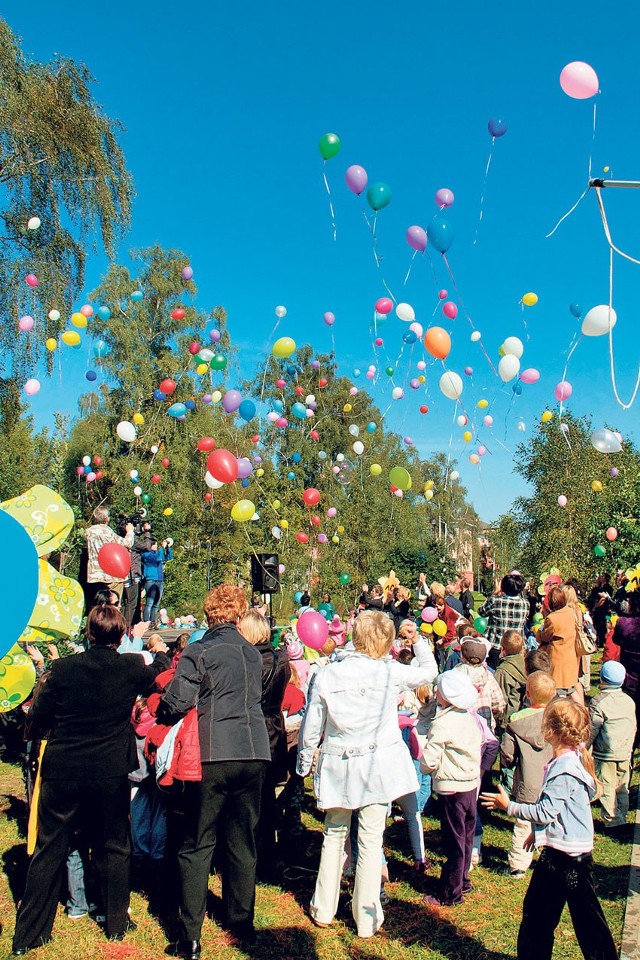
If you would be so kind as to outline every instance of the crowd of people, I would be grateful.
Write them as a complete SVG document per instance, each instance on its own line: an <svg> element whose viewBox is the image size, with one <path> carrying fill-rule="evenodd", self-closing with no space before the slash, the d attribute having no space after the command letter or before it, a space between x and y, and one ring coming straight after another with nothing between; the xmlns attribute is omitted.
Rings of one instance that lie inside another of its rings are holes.
<svg viewBox="0 0 640 960"><path fill-rule="evenodd" d="M326 592L317 605L327 620L326 641L318 651L302 645L294 623L275 632L257 604L250 608L241 586L217 586L205 599L206 632L180 635L172 649L143 622L133 626L120 611L121 595L114 583L93 579L85 646L41 673L29 712L29 737L41 759L32 815L34 850L12 942L16 956L50 941L62 883L67 879L69 916L93 915L110 940L122 940L136 925L129 913L130 884L163 884L169 894L176 889L178 925L167 954L199 960L210 872L218 869L222 883L221 922L242 947L253 942L256 881L281 881L285 867L305 849L302 816L306 777L312 775L316 805L324 816L323 843L308 917L318 928L330 927L338 914L343 880L354 880L349 909L358 937L369 939L383 929L387 878L383 835L393 804L404 822L417 877L431 871L421 815L429 809L438 815L444 861L434 894L423 896L425 911L460 905L472 889L472 871L482 864L482 826L488 810L504 810L514 821L507 871L513 883L524 881L539 851L525 899L517 950L518 960L551 958L555 930L566 902L585 958L608 960L618 956L593 884L593 801L599 799L604 829L615 831L626 823L640 692L640 590L613 589L601 579L582 604L578 584L555 577L537 598L529 596L521 574L513 570L487 599L477 604L468 577L454 587L420 578L413 591L392 580L362 589L358 608L343 622ZM590 701L590 655L603 647L598 693ZM156 571L169 558L170 545L138 551ZM313 608L310 593L301 595L298 619ZM122 539L135 550L136 532L131 528ZM137 653L126 652L145 634L145 646ZM110 530L104 510L93 525ZM89 572L92 568L91 532L88 528ZM149 621L157 598L152 588Z"/></svg>

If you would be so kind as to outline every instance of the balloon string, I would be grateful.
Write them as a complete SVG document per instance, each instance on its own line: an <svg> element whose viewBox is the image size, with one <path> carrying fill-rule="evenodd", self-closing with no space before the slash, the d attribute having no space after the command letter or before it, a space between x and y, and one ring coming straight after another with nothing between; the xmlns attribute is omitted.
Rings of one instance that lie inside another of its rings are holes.
<svg viewBox="0 0 640 960"><path fill-rule="evenodd" d="M325 169L326 161L324 161L323 168L323 178L329 201L330 212L333 232L333 240L336 241L337 233L335 218L335 214L329 185L327 178Z"/></svg>
<svg viewBox="0 0 640 960"><path fill-rule="evenodd" d="M443 253L442 257L454 287L459 302L465 316L473 331L477 330L467 310L463 299L460 292L454 275L448 261L445 253ZM479 343L484 356L493 372L497 377L498 373L492 361L483 344L481 339Z"/></svg>
<svg viewBox="0 0 640 960"><path fill-rule="evenodd" d="M599 208L606 238L611 250L614 251L624 258L635 264L640 265L640 260L634 258L620 250L612 241L610 230L602 198L602 192L600 187L594 187Z"/></svg>
<svg viewBox="0 0 640 960"><path fill-rule="evenodd" d="M544 237L547 239L551 237L557 230L562 223L573 213L589 191L589 184L585 189L578 199L573 205L560 219L549 233Z"/></svg>
<svg viewBox="0 0 640 960"><path fill-rule="evenodd" d="M593 118L592 139L591 150L589 158L588 171L588 179L591 180L592 166L592 157L595 144L596 133L597 113L597 102L598 101L594 100L593 109Z"/></svg>
<svg viewBox="0 0 640 960"><path fill-rule="evenodd" d="M634 402L640 386L640 369L639 369L634 389L629 402L625 403L620 399L617 388L615 370L615 365L613 345L613 324L609 321L609 348L610 370L611 380L615 398L619 405L625 410L630 409ZM609 264L609 311L613 309L612 305L613 297L613 258L614 248L610 243Z"/></svg>
<svg viewBox="0 0 640 960"><path fill-rule="evenodd" d="M492 159L492 155L495 142L495 137L493 137L485 171L480 202L479 218L475 233L473 244L475 246L478 241L480 225L483 219L483 212L487 181Z"/></svg>
<svg viewBox="0 0 640 960"><path fill-rule="evenodd" d="M410 276L412 267L418 251L415 250L411 259L408 270L405 277L403 286L406 286Z"/></svg>

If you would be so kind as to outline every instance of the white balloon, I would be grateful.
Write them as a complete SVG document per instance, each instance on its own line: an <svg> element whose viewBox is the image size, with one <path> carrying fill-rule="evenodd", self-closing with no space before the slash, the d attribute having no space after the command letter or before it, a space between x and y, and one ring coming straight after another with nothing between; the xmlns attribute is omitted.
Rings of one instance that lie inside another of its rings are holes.
<svg viewBox="0 0 640 960"><path fill-rule="evenodd" d="M340 453L339 452L336 456L336 461L339 462L343 462L345 458L344 454Z"/></svg>
<svg viewBox="0 0 640 960"><path fill-rule="evenodd" d="M150 449L152 454L157 454L159 449L157 445L152 445Z"/></svg>
<svg viewBox="0 0 640 960"><path fill-rule="evenodd" d="M450 480L454 481L458 479L459 479L459 473L457 470L453 470L450 474Z"/></svg>
<svg viewBox="0 0 640 960"><path fill-rule="evenodd" d="M520 370L520 360L512 354L508 354L500 359L498 366L498 372L502 381L506 383L514 379L518 374Z"/></svg>
<svg viewBox="0 0 640 960"><path fill-rule="evenodd" d="M311 394L305 398L306 405L307 404L308 405L315 402L317 400L316 399L315 395Z"/></svg>
<svg viewBox="0 0 640 960"><path fill-rule="evenodd" d="M434 491L431 489L429 489L425 491L424 495L427 500L431 500L432 499L434 495Z"/></svg>
<svg viewBox="0 0 640 960"><path fill-rule="evenodd" d="M136 469L132 469L129 474L130 478L130 479L134 480L138 479L139 473Z"/></svg>
<svg viewBox="0 0 640 960"><path fill-rule="evenodd" d="M91 462L91 458L89 456L85 455L84 457L83 455L82 462L84 466L89 466Z"/></svg>
<svg viewBox="0 0 640 960"><path fill-rule="evenodd" d="M526 423L523 421L519 421L517 425L517 429L521 432L525 432L526 430Z"/></svg>
<svg viewBox="0 0 640 960"><path fill-rule="evenodd" d="M274 526L271 530L272 535L275 539L280 540L282 536L282 532L280 528L276 526Z"/></svg>
<svg viewBox="0 0 640 960"><path fill-rule="evenodd" d="M595 429L591 436L591 442L595 449L603 453L618 453L622 450L620 440L615 433L605 428Z"/></svg>
<svg viewBox="0 0 640 960"><path fill-rule="evenodd" d="M136 428L130 421L121 421L116 428L116 432L118 436L123 442L130 443L134 442L136 438Z"/></svg>
<svg viewBox="0 0 640 960"><path fill-rule="evenodd" d="M607 305L599 305L590 309L584 317L582 323L582 333L587 336L600 336L608 333L610 328L613 329L617 321L617 315L615 310Z"/></svg>
<svg viewBox="0 0 640 960"><path fill-rule="evenodd" d="M251 521L258 521L260 520L260 516L256 510L251 518Z"/></svg>
<svg viewBox="0 0 640 960"><path fill-rule="evenodd" d="M422 325L418 322L413 322L410 327L410 330L415 333L418 338L422 338L423 334L423 329Z"/></svg>
<svg viewBox="0 0 640 960"><path fill-rule="evenodd" d="M354 424L351 424L348 429L350 434L354 437L358 437L360 432L358 426Z"/></svg>
<svg viewBox="0 0 640 960"><path fill-rule="evenodd" d="M138 497L142 494L142 489L140 486L136 486L133 491L135 496Z"/></svg>
<svg viewBox="0 0 640 960"><path fill-rule="evenodd" d="M205 484L212 489L217 489L223 486L223 483L217 480L211 475L209 471L205 471Z"/></svg>
<svg viewBox="0 0 640 960"><path fill-rule="evenodd" d="M403 302L397 304L395 312L398 318L404 322L413 323L415 320L415 313L413 308L410 304Z"/></svg>
<svg viewBox="0 0 640 960"><path fill-rule="evenodd" d="M27 228L30 230L35 231L39 229L41 225L41 220L36 215L28 219Z"/></svg>
<svg viewBox="0 0 640 960"><path fill-rule="evenodd" d="M481 332L477 330L474 330L471 335L470 338L472 342L478 342L481 338Z"/></svg>
<svg viewBox="0 0 640 960"><path fill-rule="evenodd" d="M282 318L286 316L287 312L286 308L284 306L280 305L275 308L275 313L278 318Z"/></svg>
<svg viewBox="0 0 640 960"><path fill-rule="evenodd" d="M524 346L522 342L518 337L511 336L506 338L503 344L503 348L505 355L512 355L519 359L522 357L524 350Z"/></svg>
<svg viewBox="0 0 640 960"><path fill-rule="evenodd" d="M392 391L392 399L397 400L404 398L404 390L400 387L394 387Z"/></svg>
<svg viewBox="0 0 640 960"><path fill-rule="evenodd" d="M364 452L364 444L360 441L356 441L353 445L353 451L358 455L362 455Z"/></svg>
<svg viewBox="0 0 640 960"><path fill-rule="evenodd" d="M463 388L463 383L461 378L457 373L450 371L446 371L440 378L439 384L441 392L449 399L454 400L458 400L462 394Z"/></svg>
<svg viewBox="0 0 640 960"><path fill-rule="evenodd" d="M55 309L53 309L48 313L48 317L51 321L56 322L59 320L61 315L59 311Z"/></svg>
<svg viewBox="0 0 640 960"><path fill-rule="evenodd" d="M467 426L468 422L468 417L462 414L457 417L457 423L459 427Z"/></svg>

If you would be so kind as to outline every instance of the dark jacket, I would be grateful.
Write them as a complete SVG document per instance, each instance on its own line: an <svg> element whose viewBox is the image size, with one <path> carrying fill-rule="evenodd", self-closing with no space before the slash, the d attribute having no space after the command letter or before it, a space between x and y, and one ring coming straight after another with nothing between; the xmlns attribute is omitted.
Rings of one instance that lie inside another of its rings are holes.
<svg viewBox="0 0 640 960"><path fill-rule="evenodd" d="M182 716L197 702L201 758L202 762L242 760L270 760L269 740L262 710L262 659L259 652L243 638L233 624L221 624L210 628L202 639L187 646L178 662L174 678L167 688L158 711L158 719L162 722Z"/></svg>
<svg viewBox="0 0 640 960"><path fill-rule="evenodd" d="M521 654L510 655L501 659L495 672L495 678L505 697L506 706L501 723L505 728L512 715L521 709L524 699L527 680L523 655Z"/></svg>
<svg viewBox="0 0 640 960"><path fill-rule="evenodd" d="M95 780L126 775L137 767L135 736L130 720L132 709L138 695L145 695L153 689L157 675L169 665L169 659L160 653L152 665L147 666L139 654L118 654L114 649L96 646L86 652L54 661L48 678L30 711L30 720L38 729L51 731L42 766L43 779Z"/></svg>
<svg viewBox="0 0 640 960"><path fill-rule="evenodd" d="M620 617L616 624L613 635L613 639L620 647L620 661L626 670L626 676L622 689L636 700L640 700L640 617Z"/></svg>
<svg viewBox="0 0 640 960"><path fill-rule="evenodd" d="M131 570L128 578L128 582L142 579L142 554L151 550L152 542L151 535L147 535L134 538L133 546L130 551L131 559Z"/></svg>
<svg viewBox="0 0 640 960"><path fill-rule="evenodd" d="M291 675L291 667L285 647L275 651L270 642L259 644L254 648L262 655L262 709L265 719L269 740L272 765L269 772L270 779L276 778L275 783L285 779L287 771L287 737L282 710L282 703L286 687Z"/></svg>
<svg viewBox="0 0 640 960"><path fill-rule="evenodd" d="M501 762L503 767L514 768L512 795L513 799L518 802L533 803L537 801L542 787L545 765L552 759L552 746L544 741L542 730L543 709L528 708L514 715L503 737L501 745Z"/></svg>
<svg viewBox="0 0 640 960"><path fill-rule="evenodd" d="M471 610L474 609L475 602L473 594L469 589L460 593L459 599L463 608L463 616L468 620Z"/></svg>
<svg viewBox="0 0 640 960"><path fill-rule="evenodd" d="M382 612L384 608L384 600L382 596L378 597L371 597L368 592L363 592L360 597L360 603L368 610L378 611Z"/></svg>

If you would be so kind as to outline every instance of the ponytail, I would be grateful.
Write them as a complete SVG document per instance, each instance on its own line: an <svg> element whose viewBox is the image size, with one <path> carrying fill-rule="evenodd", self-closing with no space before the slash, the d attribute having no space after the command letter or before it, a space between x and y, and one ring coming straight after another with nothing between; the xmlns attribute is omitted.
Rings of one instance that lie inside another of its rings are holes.
<svg viewBox="0 0 640 960"><path fill-rule="evenodd" d="M574 750L577 754L583 766L594 782L599 794L599 786L595 773L595 768L593 758L588 746L591 736L591 726L589 714L585 707L568 698L551 701L544 710L542 725L543 735L547 732L551 733L561 746Z"/></svg>

